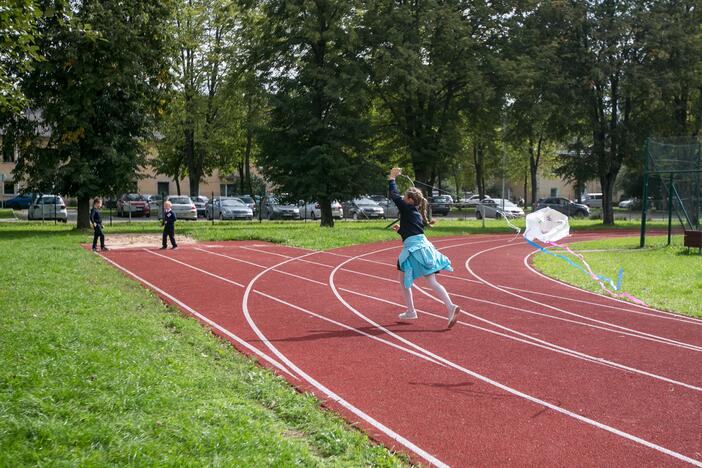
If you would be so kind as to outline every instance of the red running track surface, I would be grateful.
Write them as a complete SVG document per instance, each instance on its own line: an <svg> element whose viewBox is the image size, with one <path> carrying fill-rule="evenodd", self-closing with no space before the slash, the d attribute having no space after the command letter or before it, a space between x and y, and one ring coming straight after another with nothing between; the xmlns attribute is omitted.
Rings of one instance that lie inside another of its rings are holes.
<svg viewBox="0 0 702 468"><path fill-rule="evenodd" d="M312 392L330 407L391 449L404 451L418 462L440 466L535 465L702 466L702 321L631 304L576 289L536 273L527 262L533 248L507 235L474 236L432 240L452 261L455 272L440 275L441 282L464 311L454 329L446 329L446 310L422 280L415 283L415 305L420 314L418 321L399 321L396 315L404 310L395 264L401 246L398 242L357 246L318 252L255 241L206 243L170 250L114 250L102 255L107 261L209 326L243 352L250 354L301 390ZM582 240L595 234L577 234L571 240Z"/></svg>

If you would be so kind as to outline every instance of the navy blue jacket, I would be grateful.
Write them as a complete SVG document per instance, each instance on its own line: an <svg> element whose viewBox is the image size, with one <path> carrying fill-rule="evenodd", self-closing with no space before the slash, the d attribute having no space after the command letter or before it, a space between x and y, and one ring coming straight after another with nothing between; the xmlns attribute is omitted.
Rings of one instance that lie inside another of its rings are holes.
<svg viewBox="0 0 702 468"><path fill-rule="evenodd" d="M401 235L403 241L408 237L424 233L424 225L422 217L417 208L413 205L406 203L403 199L398 190L395 180L389 180L389 189L391 198L398 208L400 215L400 227L397 233Z"/></svg>
<svg viewBox="0 0 702 468"><path fill-rule="evenodd" d="M91 207L90 218L91 222L96 226L100 227L101 229L102 225L102 221L101 216L99 210L94 207L92 209Z"/></svg>
<svg viewBox="0 0 702 468"><path fill-rule="evenodd" d="M170 228L170 229L174 228L174 224L176 221L176 217L175 213L171 210L165 213L164 222L166 228Z"/></svg>

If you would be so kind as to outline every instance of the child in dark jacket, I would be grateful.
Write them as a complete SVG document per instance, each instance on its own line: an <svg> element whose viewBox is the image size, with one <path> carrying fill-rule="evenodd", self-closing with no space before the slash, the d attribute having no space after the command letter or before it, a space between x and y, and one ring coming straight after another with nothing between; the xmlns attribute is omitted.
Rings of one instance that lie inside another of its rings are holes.
<svg viewBox="0 0 702 468"><path fill-rule="evenodd" d="M169 200L164 203L164 209L163 222L164 228L162 238L162 245L161 249L167 249L167 239L170 239L171 245L174 250L177 246L174 235L174 225L176 221L176 216L172 209L172 204Z"/></svg>
<svg viewBox="0 0 702 468"><path fill-rule="evenodd" d="M102 200L97 197L93 201L93 206L90 212L90 223L94 230L94 234L92 246L92 251L97 251L97 244L98 238L100 241L101 250L104 251L110 250L105 246L105 237L104 237L102 221L100 211L99 211L102 205Z"/></svg>

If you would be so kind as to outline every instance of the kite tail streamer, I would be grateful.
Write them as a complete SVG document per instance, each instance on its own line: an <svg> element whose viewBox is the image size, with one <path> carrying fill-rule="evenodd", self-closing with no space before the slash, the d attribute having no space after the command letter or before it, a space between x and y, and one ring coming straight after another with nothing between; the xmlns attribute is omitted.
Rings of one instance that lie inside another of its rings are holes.
<svg viewBox="0 0 702 468"><path fill-rule="evenodd" d="M623 269L620 268L616 285L613 280L605 276L594 273L589 265L582 255L572 251L569 247L552 242L547 242L548 245L562 249L579 259L585 267L578 264L566 256L555 253L537 244L530 240L525 238L528 243L536 248L545 253L565 261L587 275L599 284L602 290L614 297L621 298L625 298L639 305L648 306L643 301L625 292L615 292L621 290L621 284L623 276ZM606 286L609 285L611 289Z"/></svg>
<svg viewBox="0 0 702 468"><path fill-rule="evenodd" d="M595 273L582 255L574 252L567 246L558 244L554 242L549 242L548 244L559 248L580 259L584 266L585 264L585 269L579 266L578 269L584 272L599 284L603 291L614 297L625 298L636 304L648 307L646 303L640 299L626 292L614 292L621 290L622 278L624 275L624 270L620 267L616 285L610 278ZM612 289L608 288L605 284L608 284ZM571 264L575 264L574 262L570 262ZM561 255L562 258L566 258Z"/></svg>

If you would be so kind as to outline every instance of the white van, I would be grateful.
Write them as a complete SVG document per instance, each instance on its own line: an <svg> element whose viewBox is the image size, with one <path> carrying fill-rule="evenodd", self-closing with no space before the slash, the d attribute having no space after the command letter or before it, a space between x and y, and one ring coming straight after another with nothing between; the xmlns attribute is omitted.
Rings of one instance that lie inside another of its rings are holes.
<svg viewBox="0 0 702 468"><path fill-rule="evenodd" d="M584 204L591 208L602 208L602 193L590 193L585 196Z"/></svg>

